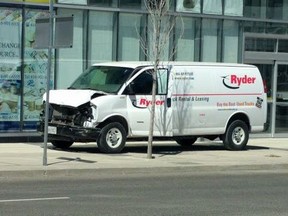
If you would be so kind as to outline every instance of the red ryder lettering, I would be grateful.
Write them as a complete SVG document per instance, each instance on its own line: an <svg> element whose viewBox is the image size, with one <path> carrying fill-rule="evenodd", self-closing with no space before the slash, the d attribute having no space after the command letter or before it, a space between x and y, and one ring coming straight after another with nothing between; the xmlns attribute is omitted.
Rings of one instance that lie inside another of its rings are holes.
<svg viewBox="0 0 288 216"><path fill-rule="evenodd" d="M246 75L243 77L237 77L237 75L231 75L231 84L237 84L239 86L242 84L254 84L254 83L256 79L256 77L249 77Z"/></svg>
<svg viewBox="0 0 288 216"><path fill-rule="evenodd" d="M141 98L140 101L140 105L144 106L148 106L147 107L151 105L152 105L152 101L144 98ZM156 100L155 103L155 105L163 105L164 103L164 101L162 100Z"/></svg>

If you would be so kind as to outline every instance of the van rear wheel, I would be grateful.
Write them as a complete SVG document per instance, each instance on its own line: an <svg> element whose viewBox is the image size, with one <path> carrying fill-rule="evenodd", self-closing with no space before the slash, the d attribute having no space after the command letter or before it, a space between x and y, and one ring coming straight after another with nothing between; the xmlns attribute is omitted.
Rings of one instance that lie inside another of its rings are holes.
<svg viewBox="0 0 288 216"><path fill-rule="evenodd" d="M126 141L127 134L125 129L121 124L117 122L112 122L114 123L110 123L103 127L100 135L97 142L98 147L101 152L106 153L118 153L122 151L125 145Z"/></svg>
<svg viewBox="0 0 288 216"><path fill-rule="evenodd" d="M174 139L177 143L178 144L184 147L188 147L192 145L196 142L197 138L198 137L189 137L185 138L177 137L177 138L175 137Z"/></svg>
<svg viewBox="0 0 288 216"><path fill-rule="evenodd" d="M246 123L240 120L236 120L229 125L225 134L224 135L223 143L226 149L231 150L244 150L248 142L249 136L249 132L248 127Z"/></svg>

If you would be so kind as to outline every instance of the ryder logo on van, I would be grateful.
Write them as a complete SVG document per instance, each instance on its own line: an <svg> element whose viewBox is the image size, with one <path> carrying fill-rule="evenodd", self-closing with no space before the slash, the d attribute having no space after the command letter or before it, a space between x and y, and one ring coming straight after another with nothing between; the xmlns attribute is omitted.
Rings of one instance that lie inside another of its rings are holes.
<svg viewBox="0 0 288 216"><path fill-rule="evenodd" d="M254 84L256 79L256 77L250 77L246 75L242 76L234 75L228 75L226 76L222 76L222 81L224 86L230 89L239 89L243 84L245 85Z"/></svg>
<svg viewBox="0 0 288 216"><path fill-rule="evenodd" d="M137 108L146 108L152 105L152 100L151 100L144 98L139 98L141 99L132 101L132 105ZM166 101L162 100L155 100L155 104L156 106L160 106L164 105L164 102Z"/></svg>

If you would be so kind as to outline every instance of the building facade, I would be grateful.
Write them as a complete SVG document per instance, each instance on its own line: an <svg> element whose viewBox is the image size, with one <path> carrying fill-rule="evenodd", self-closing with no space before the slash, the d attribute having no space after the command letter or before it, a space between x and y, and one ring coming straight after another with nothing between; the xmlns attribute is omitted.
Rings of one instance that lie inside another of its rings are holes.
<svg viewBox="0 0 288 216"><path fill-rule="evenodd" d="M268 90L268 116L269 128L258 136L277 137L288 137L288 0L167 0L167 6L171 15L177 17L173 29L173 33L165 47L165 54L161 60L242 63L254 64L259 68ZM150 30L151 24L144 0L58 0L53 4L56 16L73 16L74 21L73 30L73 48L54 49L50 87L58 89L68 87L75 78L93 63L107 61L126 61L151 60L144 50L150 50ZM47 85L48 49L35 49L35 24L37 19L49 17L49 0L0 0L0 137L21 135L28 136L39 136L36 132L39 116L43 108L41 100Z"/></svg>

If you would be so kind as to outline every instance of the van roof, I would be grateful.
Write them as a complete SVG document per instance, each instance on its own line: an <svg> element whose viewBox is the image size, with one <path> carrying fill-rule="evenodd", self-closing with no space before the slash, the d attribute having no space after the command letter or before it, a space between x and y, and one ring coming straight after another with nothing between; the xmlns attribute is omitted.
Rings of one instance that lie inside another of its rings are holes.
<svg viewBox="0 0 288 216"><path fill-rule="evenodd" d="M209 66L220 67L218 66L227 67L255 67L257 66L245 64L229 63L221 63L203 62L199 62L179 61L164 61L159 63L160 67L162 65L181 66ZM108 66L121 67L136 68L140 66L153 66L153 62L151 61L114 61L112 62L106 62L93 64L93 66Z"/></svg>

